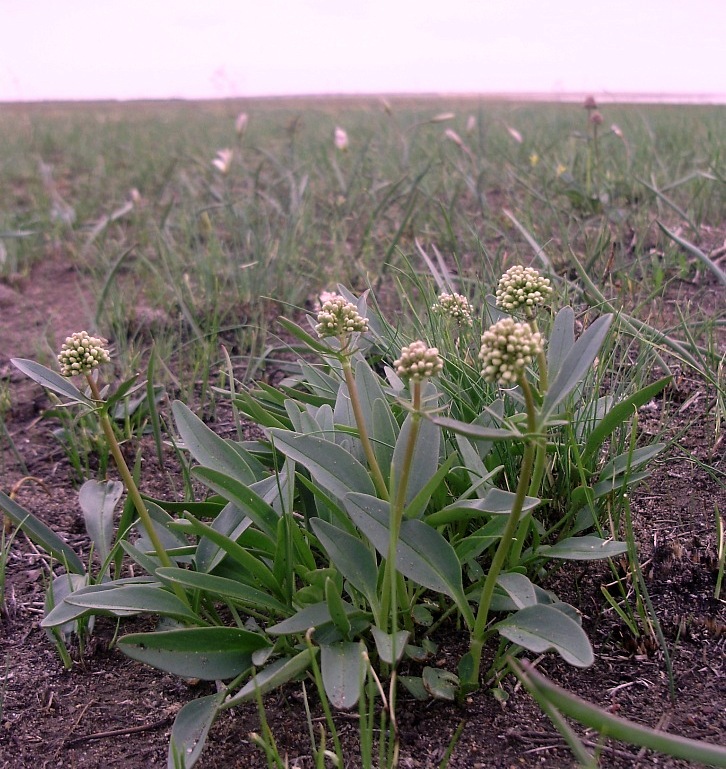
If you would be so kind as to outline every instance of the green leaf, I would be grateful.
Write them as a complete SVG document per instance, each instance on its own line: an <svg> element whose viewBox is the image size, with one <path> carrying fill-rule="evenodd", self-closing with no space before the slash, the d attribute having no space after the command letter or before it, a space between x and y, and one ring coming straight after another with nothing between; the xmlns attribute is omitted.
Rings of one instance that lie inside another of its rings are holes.
<svg viewBox="0 0 726 769"><path fill-rule="evenodd" d="M630 452L626 452L616 457L600 470L599 483L613 479L627 471L632 471L636 469L641 465L648 462L660 453L665 447L666 443L656 443L651 445L638 448Z"/></svg>
<svg viewBox="0 0 726 769"><path fill-rule="evenodd" d="M177 428L185 447L201 465L236 479L243 484L250 485L259 479L262 468L258 461L239 446L236 447L216 434L183 403L177 400L171 405Z"/></svg>
<svg viewBox="0 0 726 769"><path fill-rule="evenodd" d="M56 600L54 608L48 612L39 625L45 628L60 627L66 623L94 613L92 609L72 604L64 599L71 595L96 594L101 591L114 589L123 584L133 584L150 585L160 588L161 584L155 579L148 577L136 577L115 581L111 583L104 583L93 585L86 585L79 587L71 593L63 593L63 600ZM131 616L139 612L133 611L114 611L114 616ZM73 574L73 579L77 580L81 576Z"/></svg>
<svg viewBox="0 0 726 769"><path fill-rule="evenodd" d="M270 594L233 579L174 567L163 567L156 569L156 574L163 582L178 584L188 588L201 591L209 597L215 598L254 608L267 614L275 613L284 617L289 615L290 611L288 607Z"/></svg>
<svg viewBox="0 0 726 769"><path fill-rule="evenodd" d="M481 517L486 514L507 515L511 512L515 497L514 493L496 488L490 488L482 499L471 499L458 500L436 512L426 516L425 520L429 525L437 527L445 524L463 520L468 520ZM535 497L526 496L523 505L522 511L526 512L535 508L542 501Z"/></svg>
<svg viewBox="0 0 726 769"><path fill-rule="evenodd" d="M237 694L226 701L223 707L226 709L260 697L290 681L302 673L310 666L313 654L317 654L317 649L307 648L291 658L284 658L276 661L255 675Z"/></svg>
<svg viewBox="0 0 726 769"><path fill-rule="evenodd" d="M114 535L114 510L124 491L123 483L116 481L98 482L94 480L88 480L82 486L79 493L79 504L83 513L87 532L94 544L95 549L102 563L106 560L111 551Z"/></svg>
<svg viewBox="0 0 726 769"><path fill-rule="evenodd" d="M219 471L206 467L199 466L192 469L192 474L200 479L209 487L233 503L247 514L258 527L270 537L275 538L279 519L278 515L273 507L269 504L244 482Z"/></svg>
<svg viewBox="0 0 726 769"><path fill-rule="evenodd" d="M537 598L534 585L525 575L517 572L500 573L496 581L497 585L502 588L511 599L517 609L520 609L537 604Z"/></svg>
<svg viewBox="0 0 726 769"><path fill-rule="evenodd" d="M327 553L331 561L346 580L363 595L374 608L378 607L377 586L377 578L378 568L375 557L368 547L359 539L320 518L313 518L310 523L314 533Z"/></svg>
<svg viewBox="0 0 726 769"><path fill-rule="evenodd" d="M441 486L454 464L458 461L458 457L456 453L452 453L446 460L421 488L415 496L407 505L404 513L407 518L419 518L427 506L434 492Z"/></svg>
<svg viewBox="0 0 726 769"><path fill-rule="evenodd" d="M468 423L447 417L435 416L429 418L433 423L441 427L466 436L474 440L496 441L503 440L517 440L522 438L520 433L511 429L481 426L474 423Z"/></svg>
<svg viewBox="0 0 726 769"><path fill-rule="evenodd" d="M656 221L660 229L670 238L688 252L700 260L704 266L712 272L716 278L722 285L726 285L726 271L722 270L717 264L696 246L665 227L660 221Z"/></svg>
<svg viewBox="0 0 726 769"><path fill-rule="evenodd" d="M161 670L187 678L198 678L202 680L223 680L233 678L252 666L252 652L271 646L262 635L238 628L216 627L198 627L148 633L131 634L118 639L118 646L127 656Z"/></svg>
<svg viewBox="0 0 726 769"><path fill-rule="evenodd" d="M611 408L588 435L586 443L582 453L582 462L586 465L593 458L605 439L620 425L632 416L637 409L647 403L666 387L672 380L672 376L667 376L643 388L637 392L621 401Z"/></svg>
<svg viewBox="0 0 726 769"><path fill-rule="evenodd" d="M604 540L594 536L583 536L581 537L571 537L563 540L551 546L543 545L536 550L536 555L552 558L571 560L595 560L605 558L611 558L627 552L627 543L613 540Z"/></svg>
<svg viewBox="0 0 726 769"><path fill-rule="evenodd" d="M424 687L431 697L441 700L450 701L454 701L459 685L459 678L452 672L427 666L423 668L422 681Z"/></svg>
<svg viewBox="0 0 726 769"><path fill-rule="evenodd" d="M421 677L407 676L400 676L398 680L415 699L421 701L425 701L429 700L429 694L424 685Z"/></svg>
<svg viewBox="0 0 726 769"><path fill-rule="evenodd" d="M342 710L347 710L353 707L358 701L361 694L366 673L366 668L363 656L365 649L363 642L340 642L328 645L322 645L320 663L324 689L333 707Z"/></svg>
<svg viewBox="0 0 726 769"><path fill-rule="evenodd" d="M375 488L366 468L341 446L318 437L299 434L273 428L269 432L277 449L306 468L317 484L342 501L348 492L354 491L370 494L375 493Z"/></svg>
<svg viewBox="0 0 726 769"><path fill-rule="evenodd" d="M297 633L304 633L311 628L317 629L333 623L327 602L320 602L308 606L298 611L292 616L268 628L267 632L272 635L285 635ZM364 616L365 613L348 603L341 600L343 610L348 617L355 616Z"/></svg>
<svg viewBox="0 0 726 769"><path fill-rule="evenodd" d="M428 419L421 419L419 415L408 414L404 422L396 442L392 463L392 469L394 477L391 488L398 488L401 481L401 472L404 462L404 456L407 451L414 419L419 419L419 426L406 491L405 503L408 504L426 485L436 471L438 466L441 432L438 426Z"/></svg>
<svg viewBox="0 0 726 769"><path fill-rule="evenodd" d="M371 631L375 642L377 651L381 660L385 663L390 665L394 665L394 640L395 642L395 665L400 661L406 649L410 633L405 630L398 631L395 635L384 632L377 627L373 627Z"/></svg>
<svg viewBox="0 0 726 769"><path fill-rule="evenodd" d="M180 599L165 589L151 585L124 585L94 592L88 590L78 591L64 599L68 603L103 613L117 614L118 612L129 613L145 613L158 614L198 624L201 620Z"/></svg>
<svg viewBox="0 0 726 769"><path fill-rule="evenodd" d="M253 578L274 594L280 597L284 594L280 585L267 565L244 547L195 518L190 513L184 517L191 523L192 527L197 534L205 536L218 545Z"/></svg>
<svg viewBox="0 0 726 769"><path fill-rule="evenodd" d="M280 316L277 320L282 327L291 334L313 350L320 353L327 354L335 353L329 345L313 337L292 321L284 317Z"/></svg>
<svg viewBox="0 0 726 769"><path fill-rule="evenodd" d="M575 318L574 311L569 305L561 309L555 317L547 346L547 361L548 373L551 380L555 379L565 360L575 343Z"/></svg>
<svg viewBox="0 0 726 769"><path fill-rule="evenodd" d="M211 524L211 528L223 536L233 541L237 541L240 537L252 524L252 520L240 509L229 501L216 516ZM219 546L206 537L200 537L197 547L194 560L197 571L210 573L223 559L226 554Z"/></svg>
<svg viewBox="0 0 726 769"><path fill-rule="evenodd" d="M473 623L473 616L463 591L461 567L453 548L439 532L420 520L403 520L400 529L400 535L396 550L396 567L399 572L422 586L450 596L457 604L467 624ZM389 504L375 497L351 492L345 499L346 508L351 518L383 557L387 557L389 541Z"/></svg>
<svg viewBox="0 0 726 769"><path fill-rule="evenodd" d="M346 639L348 638L351 630L351 624L348 618L342 598L333 580L329 576L325 582L325 598L331 618L335 626L342 636Z"/></svg>
<svg viewBox="0 0 726 769"><path fill-rule="evenodd" d="M613 319L611 313L597 318L581 335L572 347L551 384L545 396L542 408L543 415L547 416L568 396L581 381L589 370L598 354L607 335Z"/></svg>
<svg viewBox="0 0 726 769"><path fill-rule="evenodd" d="M32 514L24 509L0 490L0 508L16 527L21 528L30 539L59 562L67 566L68 570L81 575L85 575L85 567L83 563L73 550L54 532Z"/></svg>
<svg viewBox="0 0 726 769"><path fill-rule="evenodd" d="M11 363L22 372L40 385L73 402L95 408L96 404L73 385L68 378L64 377L52 370L32 360L12 358Z"/></svg>
<svg viewBox="0 0 726 769"><path fill-rule="evenodd" d="M512 642L535 653L541 653L551 649L559 653L565 661L577 667L587 667L594 663L594 655L587 635L577 623L562 611L551 605L537 604L520 610L495 625L500 634Z"/></svg>
<svg viewBox="0 0 726 769"><path fill-rule="evenodd" d="M175 769L179 766L178 757L182 759L184 769L191 769L200 757L206 741L208 733L226 696L226 691L222 690L216 694L194 699L184 705L178 712L172 727L167 764L167 769Z"/></svg>

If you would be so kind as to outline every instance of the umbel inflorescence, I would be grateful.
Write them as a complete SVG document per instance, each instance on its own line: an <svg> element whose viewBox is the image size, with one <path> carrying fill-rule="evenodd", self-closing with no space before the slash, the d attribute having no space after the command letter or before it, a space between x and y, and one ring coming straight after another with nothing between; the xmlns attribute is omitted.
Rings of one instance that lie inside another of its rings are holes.
<svg viewBox="0 0 726 769"><path fill-rule="evenodd" d="M66 338L57 357L62 375L68 377L80 374L87 374L101 364L110 362L110 353L106 347L107 341L103 338L91 336L85 331L77 332Z"/></svg>
<svg viewBox="0 0 726 769"><path fill-rule="evenodd" d="M418 381L434 376L442 370L443 364L437 348L428 347L425 342L418 340L402 348L400 358L394 361L394 367L398 376L402 378Z"/></svg>
<svg viewBox="0 0 726 769"><path fill-rule="evenodd" d="M506 271L500 279L496 292L496 305L507 312L512 313L522 310L529 317L533 316L535 308L544 302L553 291L549 279L543 276L534 268L515 265Z"/></svg>
<svg viewBox="0 0 726 769"><path fill-rule="evenodd" d="M341 337L356 332L364 333L368 330L368 320L361 316L355 304L350 302L340 295L325 298L317 315L316 331L320 337Z"/></svg>
<svg viewBox="0 0 726 769"><path fill-rule="evenodd" d="M481 338L481 347L479 355L482 365L482 376L486 382L497 382L503 385L513 385L536 356L543 352L543 341L540 333L532 330L527 323L517 322L511 318L504 318L485 331Z"/></svg>
<svg viewBox="0 0 726 769"><path fill-rule="evenodd" d="M472 307L468 299L464 296L458 293L440 293L438 300L431 308L433 312L450 317L457 322L458 326L471 326L473 313Z"/></svg>

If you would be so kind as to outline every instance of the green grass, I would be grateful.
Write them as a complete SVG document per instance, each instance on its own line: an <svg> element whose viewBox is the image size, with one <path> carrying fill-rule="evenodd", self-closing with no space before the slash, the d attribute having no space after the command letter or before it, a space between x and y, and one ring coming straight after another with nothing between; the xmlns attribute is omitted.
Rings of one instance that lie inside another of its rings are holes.
<svg viewBox="0 0 726 769"><path fill-rule="evenodd" d="M95 290L98 329L113 339L123 374L136 370L154 343L184 391L207 385L219 369L223 341L239 369L263 356L276 313L289 314L338 281L358 291L373 285L381 302L400 303L416 273L432 286L414 242L437 248L472 294L489 292L504 267L532 259L535 242L560 276L571 277L574 253L604 294L641 317L672 283L709 272L655 225L658 219L706 253L722 242L726 191L721 161L726 150L723 107L605 106L598 139L597 165L592 168L593 146L586 113L579 105L499 103L476 101L394 100L389 111L378 100L264 100L241 102L56 105L13 105L0 114L0 241L4 246L0 277L14 281L55 250L75 266ZM224 146L236 151L228 175L222 176L210 162ZM336 124L347 130L351 149L337 153L331 139ZM247 133L237 137L233 119L243 109L250 117ZM454 112L454 119L432 123L434 116ZM460 142L445 138L447 128L458 135ZM470 115L477 124L467 133Z"/></svg>

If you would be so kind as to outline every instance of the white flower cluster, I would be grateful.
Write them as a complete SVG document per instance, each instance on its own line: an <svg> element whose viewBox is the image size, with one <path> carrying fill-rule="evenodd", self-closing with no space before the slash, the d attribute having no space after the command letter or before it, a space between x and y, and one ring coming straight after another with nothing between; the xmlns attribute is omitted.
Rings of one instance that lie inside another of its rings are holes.
<svg viewBox="0 0 726 769"><path fill-rule="evenodd" d="M98 337L91 336L85 331L77 332L66 338L57 357L60 367L62 376L70 377L79 374L86 374L101 364L110 362L110 352L105 348L106 340Z"/></svg>
<svg viewBox="0 0 726 769"><path fill-rule="evenodd" d="M327 296L323 302L320 310L317 315L317 321L316 330L320 337L339 337L356 332L366 332L368 328L368 320L359 314L357 307L342 296L336 294Z"/></svg>
<svg viewBox="0 0 726 769"><path fill-rule="evenodd" d="M533 331L527 323L516 322L511 318L504 318L493 325L482 335L479 357L482 363L482 376L486 382L498 382L503 385L514 385L524 370L543 349L541 333Z"/></svg>
<svg viewBox="0 0 726 769"><path fill-rule="evenodd" d="M438 301L430 308L436 313L447 315L456 321L458 325L472 326L472 319L473 309L468 299L463 295L456 293L451 294L445 293L441 293L438 298Z"/></svg>
<svg viewBox="0 0 726 769"><path fill-rule="evenodd" d="M394 361L395 370L399 377L419 381L437 375L443 369L443 363L437 348L430 348L420 339L402 348L400 358Z"/></svg>
<svg viewBox="0 0 726 769"><path fill-rule="evenodd" d="M496 305L507 312L515 312L523 307L527 315L532 315L535 307L543 303L553 290L549 279L542 276L535 268L516 265L505 272L500 279L496 293Z"/></svg>

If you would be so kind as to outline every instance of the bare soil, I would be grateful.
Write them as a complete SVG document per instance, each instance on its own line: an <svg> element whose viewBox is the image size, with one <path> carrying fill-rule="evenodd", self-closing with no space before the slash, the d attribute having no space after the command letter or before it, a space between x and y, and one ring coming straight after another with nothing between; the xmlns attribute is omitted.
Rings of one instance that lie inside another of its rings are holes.
<svg viewBox="0 0 726 769"><path fill-rule="evenodd" d="M601 586L613 580L609 569L598 562L561 571L552 587L580 608L598 659L587 671L571 669L551 653L538 660L538 668L567 689L624 717L665 731L722 744L726 743L725 606L713 597L717 566L714 507L726 513L724 441L716 442L713 395L700 381L683 374L670 392L669 431L691 455L675 450L653 468L653 477L635 492L633 503L644 575L673 660L676 696L671 700L663 655L654 639L634 639L602 597ZM92 640L70 670L64 670L51 641L40 627L49 563L21 533L13 543L7 565L6 603L0 615L0 769L125 767L138 769L165 764L169 732L177 710L190 699L214 690L207 684L194 685L133 662L112 646L116 625L108 619L98 621ZM21 285L0 285L0 383L9 389L12 404L4 419L11 441L1 435L0 486L8 493L24 475L34 476L17 489L17 501L62 534L79 552L88 552L71 466L41 415L49 403L41 390L11 367L9 357L30 357L47 362L66 334L89 325L93 303L78 300L84 295L76 271L52 254ZM473 695L463 707L439 702L420 704L401 696L399 714L402 737L401 768L438 768L451 737L462 722L464 726L449 765L454 769L574 766L564 742L526 692L511 678L504 682L510 698L502 704L485 691ZM261 726L253 705L224 714L214 726L199 768L266 767L265 758L248 737ZM270 727L293 768L313 767L300 686L271 695L265 702ZM576 727L583 740L599 753L602 767L683 767L693 765L605 739ZM723 313L723 289L708 280L702 284L678 283L677 294L715 313ZM146 451L141 488L152 495L172 496L168 471L171 455L162 470L152 451ZM436 638L441 648L435 663L453 671L466 639L450 628ZM355 767L357 726L355 714L341 714L338 721L350 767ZM657 429L663 404L653 403L641 413L640 430ZM120 632L150 627L148 619L124 622ZM722 474L716 479L698 463L710 464ZM222 434L230 425L217 424Z"/></svg>

